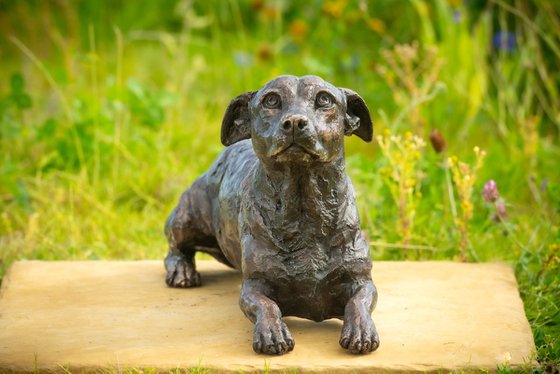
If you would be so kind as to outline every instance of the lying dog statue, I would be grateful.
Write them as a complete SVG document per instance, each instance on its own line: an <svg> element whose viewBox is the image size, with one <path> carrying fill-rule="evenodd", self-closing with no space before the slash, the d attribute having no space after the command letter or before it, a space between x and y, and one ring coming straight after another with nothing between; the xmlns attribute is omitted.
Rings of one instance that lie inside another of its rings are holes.
<svg viewBox="0 0 560 374"><path fill-rule="evenodd" d="M361 231L353 186L345 171L344 154L344 135L354 134L369 142L372 138L372 123L368 109L362 98L351 90L338 88L315 76L280 76L265 85L262 89L240 95L229 104L222 123L221 140L227 147L218 157L208 171L201 176L183 193L177 206L166 221L165 230L169 243L169 252L165 260L167 284L172 287L200 287L200 276L195 267L194 256L196 251L208 253L224 264L242 271L243 278L239 307L254 324L253 347L256 353L283 354L293 350L294 341L282 317L295 316L320 321L331 318L344 319L339 345L355 353L368 353L378 348L379 340L371 314L377 299L377 292L371 278L371 263L368 244Z"/></svg>

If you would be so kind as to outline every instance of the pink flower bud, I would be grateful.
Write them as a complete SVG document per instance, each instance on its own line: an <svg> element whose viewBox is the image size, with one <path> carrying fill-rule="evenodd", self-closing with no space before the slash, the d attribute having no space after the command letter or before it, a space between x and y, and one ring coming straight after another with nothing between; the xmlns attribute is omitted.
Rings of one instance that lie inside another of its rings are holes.
<svg viewBox="0 0 560 374"><path fill-rule="evenodd" d="M485 201L489 202L493 202L497 201L500 196L497 186L496 182L494 180L490 180L484 185L483 189L482 194Z"/></svg>

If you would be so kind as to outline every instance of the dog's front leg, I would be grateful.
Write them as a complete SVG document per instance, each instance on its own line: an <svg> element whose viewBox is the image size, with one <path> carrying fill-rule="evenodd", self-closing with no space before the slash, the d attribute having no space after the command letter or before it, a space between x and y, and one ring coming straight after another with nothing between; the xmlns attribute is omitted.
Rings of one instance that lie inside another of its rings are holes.
<svg viewBox="0 0 560 374"><path fill-rule="evenodd" d="M371 317L371 313L373 310L377 301L377 290L371 279L358 286L357 290L349 300L345 306L344 321L340 340L340 344L343 348L348 349L353 353L366 353L371 352L377 349L379 345L379 339L374 322Z"/></svg>
<svg viewBox="0 0 560 374"><path fill-rule="evenodd" d="M255 324L253 338L253 348L255 352L260 353L281 355L294 349L294 341L286 325L281 318L282 317L280 309L277 304L266 295L271 291L264 281L252 279L247 279L243 282L240 299L240 306L245 315Z"/></svg>

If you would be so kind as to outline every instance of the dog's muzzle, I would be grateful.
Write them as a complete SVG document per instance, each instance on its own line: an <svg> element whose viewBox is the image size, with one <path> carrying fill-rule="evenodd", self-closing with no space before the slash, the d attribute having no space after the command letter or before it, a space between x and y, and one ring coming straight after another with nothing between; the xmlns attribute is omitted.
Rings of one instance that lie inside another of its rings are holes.
<svg viewBox="0 0 560 374"><path fill-rule="evenodd" d="M292 114L284 117L281 122L281 128L284 132L293 134L295 139L297 137L298 133L305 132L309 122L306 116L299 114Z"/></svg>
<svg viewBox="0 0 560 374"><path fill-rule="evenodd" d="M271 156L274 157L289 153L294 155L301 154L306 158L310 156L317 159L320 155L316 151L315 139L309 127L311 126L310 122L307 116L300 114L286 114L279 122L280 132L285 136L283 144L279 144L276 149L272 152Z"/></svg>

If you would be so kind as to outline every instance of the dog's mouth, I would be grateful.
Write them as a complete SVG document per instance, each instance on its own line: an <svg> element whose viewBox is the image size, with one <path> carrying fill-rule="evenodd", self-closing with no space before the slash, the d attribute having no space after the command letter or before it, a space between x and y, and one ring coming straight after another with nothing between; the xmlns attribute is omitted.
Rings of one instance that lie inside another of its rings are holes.
<svg viewBox="0 0 560 374"><path fill-rule="evenodd" d="M292 153L304 152L306 153L313 154L313 153L307 150L307 149L300 145L295 143L293 143L288 146L289 147L284 148L284 149L281 153L291 152Z"/></svg>
<svg viewBox="0 0 560 374"><path fill-rule="evenodd" d="M291 155L295 156L299 154L310 156L314 158L318 158L320 156L316 152L302 145L295 142L293 142L277 149L271 156L274 157L278 157L284 155Z"/></svg>

